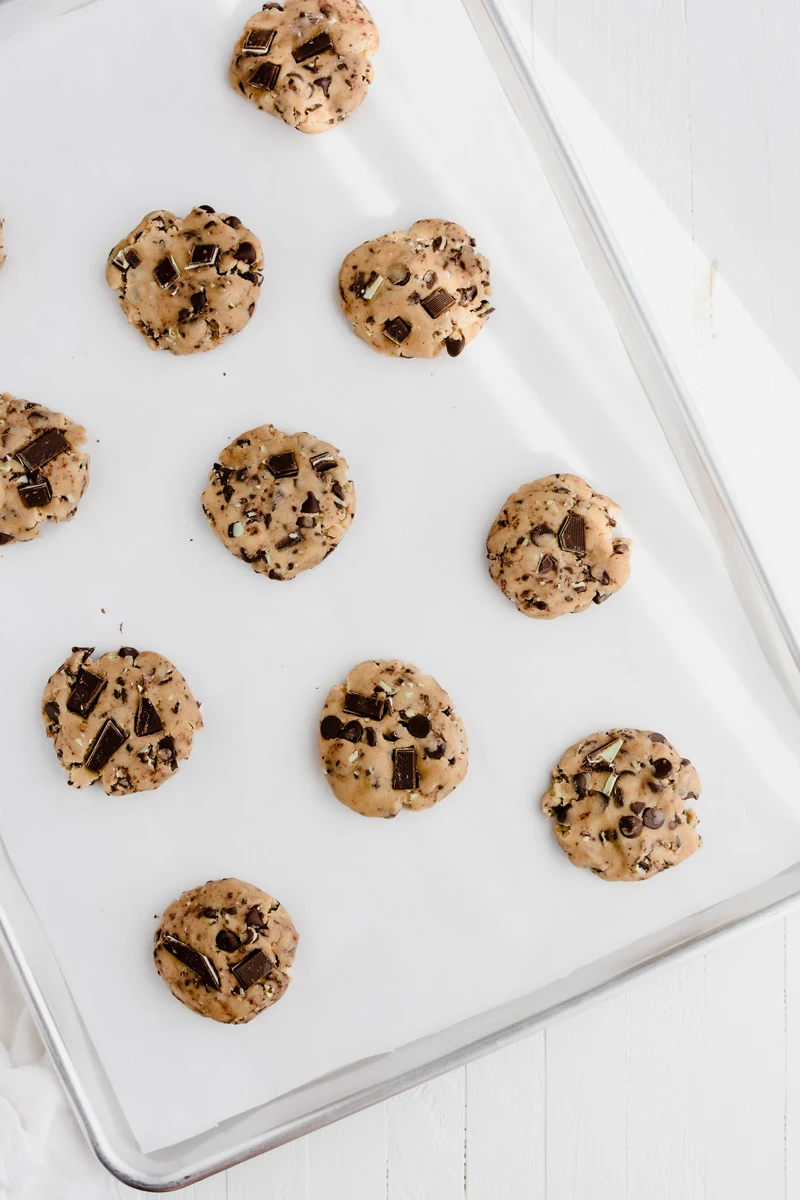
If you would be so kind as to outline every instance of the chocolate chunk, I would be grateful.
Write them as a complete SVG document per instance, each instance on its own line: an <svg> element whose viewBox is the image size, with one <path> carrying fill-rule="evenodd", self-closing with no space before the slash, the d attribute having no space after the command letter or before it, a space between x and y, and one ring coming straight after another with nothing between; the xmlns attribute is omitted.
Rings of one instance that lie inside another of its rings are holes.
<svg viewBox="0 0 800 1200"><path fill-rule="evenodd" d="M373 696L368 696L348 691L345 696L344 707L345 712L361 716L373 720L379 720L383 718L386 706L386 701L383 697Z"/></svg>
<svg viewBox="0 0 800 1200"><path fill-rule="evenodd" d="M652 780L648 780L648 788L652 791L658 794L662 793L665 789L664 785L657 783Z"/></svg>
<svg viewBox="0 0 800 1200"><path fill-rule="evenodd" d="M411 332L412 326L401 317L397 316L384 323L383 330L384 336L397 345L402 344L407 338Z"/></svg>
<svg viewBox="0 0 800 1200"><path fill-rule="evenodd" d="M274 964L261 949L256 949L231 968L240 983L245 990L262 979L273 970Z"/></svg>
<svg viewBox="0 0 800 1200"><path fill-rule="evenodd" d="M206 308L207 304L207 295L204 288L190 296L190 303L195 314L198 314Z"/></svg>
<svg viewBox="0 0 800 1200"><path fill-rule="evenodd" d="M585 554L585 520L579 513L570 512L565 519L558 532L558 537L561 548L565 551L581 555Z"/></svg>
<svg viewBox="0 0 800 1200"><path fill-rule="evenodd" d="M646 806L643 802L638 802L638 801L631 804L631 811L636 815L640 817Z"/></svg>
<svg viewBox="0 0 800 1200"><path fill-rule="evenodd" d="M240 948L240 941L239 937L233 930L227 929L223 929L218 932L215 941L217 947L221 950L227 953L231 953Z"/></svg>
<svg viewBox="0 0 800 1200"><path fill-rule="evenodd" d="M45 507L52 501L52 492L50 484L47 478L37 481L18 486L19 497L26 508Z"/></svg>
<svg viewBox="0 0 800 1200"><path fill-rule="evenodd" d="M113 720L107 719L89 750L83 765L88 770L99 773L118 749L124 744L128 735L119 728Z"/></svg>
<svg viewBox="0 0 800 1200"><path fill-rule="evenodd" d="M619 829L623 836L627 838L632 838L637 836L641 833L643 826L642 820L639 817L631 815L625 815L620 818L619 825Z"/></svg>
<svg viewBox="0 0 800 1200"><path fill-rule="evenodd" d="M209 919L217 919L219 916L219 911L212 907L206 907L200 911L199 916Z"/></svg>
<svg viewBox="0 0 800 1200"><path fill-rule="evenodd" d="M232 228L237 229L241 227L242 223L238 217L231 215L223 219L223 223L231 227Z"/></svg>
<svg viewBox="0 0 800 1200"><path fill-rule="evenodd" d="M276 34L275 29L253 29L249 33L243 44L242 49L244 53L255 55L260 55L268 53Z"/></svg>
<svg viewBox="0 0 800 1200"><path fill-rule="evenodd" d="M163 731L163 726L156 708L148 698L142 697L139 703L134 724L134 732L137 737L149 736Z"/></svg>
<svg viewBox="0 0 800 1200"><path fill-rule="evenodd" d="M61 432L56 429L48 429L21 450L16 452L16 456L27 471L36 471L60 454L70 449L70 444Z"/></svg>
<svg viewBox="0 0 800 1200"><path fill-rule="evenodd" d="M277 454L270 456L266 461L266 465L271 474L276 478L285 478L298 476L298 464L294 453L290 451L285 453Z"/></svg>
<svg viewBox="0 0 800 1200"><path fill-rule="evenodd" d="M296 545L302 541L302 534L295 532L289 534L276 544L276 550L280 551L289 549Z"/></svg>
<svg viewBox="0 0 800 1200"><path fill-rule="evenodd" d="M363 733L363 726L357 721L353 720L345 725L341 732L341 737L353 743L360 743Z"/></svg>
<svg viewBox="0 0 800 1200"><path fill-rule="evenodd" d="M14 540L12 536L6 533L0 532L0 546L6 545L10 543Z"/></svg>
<svg viewBox="0 0 800 1200"><path fill-rule="evenodd" d="M180 271L171 255L167 255L159 262L153 272L154 277L159 285L162 289L168 289L180 277Z"/></svg>
<svg viewBox="0 0 800 1200"><path fill-rule="evenodd" d="M296 63L300 64L323 53L334 50L333 43L327 31L317 35L294 50L292 55Z"/></svg>
<svg viewBox="0 0 800 1200"><path fill-rule="evenodd" d="M646 807L642 815L642 818L645 826L651 829L658 829L665 823L666 815L662 810L650 807Z"/></svg>
<svg viewBox="0 0 800 1200"><path fill-rule="evenodd" d="M177 770L177 754L174 739L168 735L159 740L157 747L158 751L162 752L166 755L172 771Z"/></svg>
<svg viewBox="0 0 800 1200"><path fill-rule="evenodd" d="M252 265L256 262L258 255L255 247L250 241L244 241L234 250L234 257L239 261Z"/></svg>
<svg viewBox="0 0 800 1200"><path fill-rule="evenodd" d="M462 352L466 345L466 339L462 337L458 338L449 337L445 339L445 347L448 355L452 358L458 357Z"/></svg>
<svg viewBox="0 0 800 1200"><path fill-rule="evenodd" d="M218 973L213 963L205 955L170 935L163 935L162 942L164 949L193 971L206 985L216 990L220 990L220 981Z"/></svg>
<svg viewBox="0 0 800 1200"><path fill-rule="evenodd" d="M654 732L649 735L649 740L654 743L666 743L667 739L663 735L659 733Z"/></svg>
<svg viewBox="0 0 800 1200"><path fill-rule="evenodd" d="M428 736L431 727L429 717L419 714L410 718L407 722L407 728L410 735L416 738L423 738Z"/></svg>
<svg viewBox="0 0 800 1200"><path fill-rule="evenodd" d="M69 711L85 718L90 714L107 684L107 680L81 668L76 681L71 690L66 706Z"/></svg>
<svg viewBox="0 0 800 1200"><path fill-rule="evenodd" d="M58 722L60 713L59 705L53 701L49 701L44 706L44 711L52 723L53 722Z"/></svg>
<svg viewBox="0 0 800 1200"><path fill-rule="evenodd" d="M544 536L555 536L553 529L545 524L539 524L532 529L530 535L531 540L534 544L538 544L537 539Z"/></svg>
<svg viewBox="0 0 800 1200"><path fill-rule="evenodd" d="M456 302L455 297L444 289L440 287L433 292L427 297L421 301L422 306L431 318L435 319L451 308Z"/></svg>
<svg viewBox="0 0 800 1200"><path fill-rule="evenodd" d="M281 72L281 68L279 64L269 62L265 62L257 68L255 72L250 76L249 82L250 86L259 90L270 91L274 89Z"/></svg>
<svg viewBox="0 0 800 1200"><path fill-rule="evenodd" d="M338 464L338 460L329 452L323 452L311 457L310 464L316 473L323 474L335 468Z"/></svg>
<svg viewBox="0 0 800 1200"><path fill-rule="evenodd" d="M323 92L327 100L329 97L330 87L332 83L332 76L322 76L313 81L315 87L319 87Z"/></svg>
<svg viewBox="0 0 800 1200"><path fill-rule="evenodd" d="M437 746L432 749L425 748L425 757L435 760L441 759L444 755L446 751L446 743L444 741L437 743Z"/></svg>
<svg viewBox="0 0 800 1200"><path fill-rule="evenodd" d="M582 772L575 776L573 782L579 798L583 798L587 793L590 781L588 773Z"/></svg>
<svg viewBox="0 0 800 1200"><path fill-rule="evenodd" d="M219 254L219 246L211 243L202 243L194 245L189 261L187 265L187 269L193 269L201 267L214 265L217 261Z"/></svg>
<svg viewBox="0 0 800 1200"><path fill-rule="evenodd" d="M457 289L458 303L462 306L466 307L474 301L477 297L478 291L477 286L471 285L470 287Z"/></svg>
<svg viewBox="0 0 800 1200"><path fill-rule="evenodd" d="M337 480L332 483L331 490L337 498L343 501L345 500L345 493L343 485Z"/></svg>
<svg viewBox="0 0 800 1200"><path fill-rule="evenodd" d="M540 560L537 569L537 574L546 574L557 570L557 563L551 554L544 554Z"/></svg>
<svg viewBox="0 0 800 1200"><path fill-rule="evenodd" d="M248 911L245 917L245 922L248 927L266 928L266 923L261 911L257 906L253 906Z"/></svg>
<svg viewBox="0 0 800 1200"><path fill-rule="evenodd" d="M308 492L307 497L301 506L301 512L308 514L318 514L321 510L319 502L312 492Z"/></svg>
<svg viewBox="0 0 800 1200"><path fill-rule="evenodd" d="M366 741L370 747L375 747L377 743L377 736L374 727L368 726L365 730Z"/></svg>
<svg viewBox="0 0 800 1200"><path fill-rule="evenodd" d="M216 210L211 206L205 204L197 206L197 210L210 214L214 214Z"/></svg>
<svg viewBox="0 0 800 1200"><path fill-rule="evenodd" d="M343 729L343 724L341 720L334 715L329 715L322 719L320 726L320 733L323 739L330 740L340 737Z"/></svg>
<svg viewBox="0 0 800 1200"><path fill-rule="evenodd" d="M393 750L393 771L392 786L393 790L412 790L418 786L418 774L416 764L416 750L412 747L406 747Z"/></svg>
<svg viewBox="0 0 800 1200"><path fill-rule="evenodd" d="M129 657L135 659L138 655L138 650L129 646L124 646L119 648L118 655L123 658Z"/></svg>
<svg viewBox="0 0 800 1200"><path fill-rule="evenodd" d="M129 248L125 253L129 268L134 269L139 266L142 260L138 254L133 248Z"/></svg>
<svg viewBox="0 0 800 1200"><path fill-rule="evenodd" d="M610 593L596 593L592 598L592 602L597 605L603 604L606 600L610 598Z"/></svg>
<svg viewBox="0 0 800 1200"><path fill-rule="evenodd" d="M657 779L664 778L670 774L673 769L673 765L670 759L664 758L659 758L652 762L652 770Z"/></svg>

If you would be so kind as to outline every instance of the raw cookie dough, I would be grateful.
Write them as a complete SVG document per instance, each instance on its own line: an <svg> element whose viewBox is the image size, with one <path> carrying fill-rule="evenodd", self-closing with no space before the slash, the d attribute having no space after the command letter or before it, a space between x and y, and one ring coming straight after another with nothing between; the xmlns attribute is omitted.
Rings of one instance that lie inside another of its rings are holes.
<svg viewBox="0 0 800 1200"><path fill-rule="evenodd" d="M569 474L555 474L522 486L507 501L493 525L487 540L490 576L523 614L543 620L586 610L593 604L600 605L627 582L630 572L630 539L615 535L621 508L607 497L598 494L580 477Z"/></svg>
<svg viewBox="0 0 800 1200"><path fill-rule="evenodd" d="M541 800L544 813L553 818L556 838L575 866L588 868L607 881L632 881L646 879L689 858L701 845L696 815L688 804L697 798L701 788L697 771L661 734L631 729L615 729L587 737L568 749L552 773L551 787Z"/></svg>
<svg viewBox="0 0 800 1200"><path fill-rule="evenodd" d="M241 435L222 452L209 477L211 483L202 496L203 508L215 533L230 552L273 580L290 580L302 571L318 564L336 548L351 524L356 506L355 489L348 476L348 465L336 448L305 433L287 435L266 424Z"/></svg>
<svg viewBox="0 0 800 1200"><path fill-rule="evenodd" d="M365 5L356 0L287 0L284 6L268 2L260 12L251 17L235 47L229 73L231 85L262 110L276 115L305 134L322 133L345 120L363 103L374 73L369 57L378 50L379 34Z"/></svg>
<svg viewBox="0 0 800 1200"><path fill-rule="evenodd" d="M154 959L156 968L175 997L198 1014L225 1023L241 1024L249 1021L280 999L290 984L290 973L299 937L286 909L270 895L236 878L226 878L188 890L167 908L155 936Z"/></svg>
<svg viewBox="0 0 800 1200"><path fill-rule="evenodd" d="M92 661L93 648L75 648L69 658L49 680L44 692L42 713L48 737L54 740L57 756L69 776L69 785L80 788L100 781L107 795L127 795L157 788L176 772L180 761L189 758L194 734L203 724L199 709L184 678L168 660L153 652L140 652L128 646Z"/></svg>
<svg viewBox="0 0 800 1200"><path fill-rule="evenodd" d="M431 219L416 222L407 232L390 232L353 250L342 263L339 279L340 304L355 333L380 353L391 356L433 358L445 348L451 357L457 357L481 330L487 317L494 311L488 299L491 294L489 261L475 249L475 242L461 226L445 220Z"/></svg>
<svg viewBox="0 0 800 1200"><path fill-rule="evenodd" d="M38 536L40 524L48 521L59 522L71 520L89 480L89 456L81 450L86 441L86 433L83 427L72 422L64 415L7 394L0 394L0 547L15 541L27 541Z"/></svg>
<svg viewBox="0 0 800 1200"><path fill-rule="evenodd" d="M355 811L367 817L395 817L403 807L416 810L432 807L461 783L467 773L468 755L466 732L449 696L432 677L420 673L414 666L395 660L371 660L360 663L348 675L345 683L332 687L322 710L319 731L319 748L325 775L338 800Z"/></svg>
<svg viewBox="0 0 800 1200"><path fill-rule="evenodd" d="M115 245L109 255L105 279L118 294L120 303L128 321L139 329L152 349L167 349L176 356L213 349L228 336L239 332L248 324L259 298L264 262L260 240L235 217L216 212L208 206L198 206L183 220L164 210L149 213L132 232Z"/></svg>

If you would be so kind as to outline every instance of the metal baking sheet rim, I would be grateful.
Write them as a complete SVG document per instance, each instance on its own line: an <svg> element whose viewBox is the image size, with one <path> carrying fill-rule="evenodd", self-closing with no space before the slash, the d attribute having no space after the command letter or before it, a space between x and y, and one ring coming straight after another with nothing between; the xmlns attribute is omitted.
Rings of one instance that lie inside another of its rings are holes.
<svg viewBox="0 0 800 1200"><path fill-rule="evenodd" d="M363 1075L362 1083L334 1102L319 1103L287 1120L248 1135L245 1128L287 1097L230 1119L207 1133L148 1155L138 1149L2 841L0 940L79 1121L98 1159L120 1182L142 1191L165 1192L180 1189L383 1100L511 1043L641 979L647 973L702 951L713 941L749 927L790 907L800 895L800 863L757 887L714 906L529 995L395 1051L346 1069ZM617 326L629 356L701 511L712 529L740 599L766 655L794 706L800 711L800 650L721 478L688 395L614 239L521 47L501 0L462 0L512 105L537 152L579 250ZM22 952L10 906L19 907L39 942L38 960L44 960L69 1011L71 1031L63 1031L40 985L31 954ZM48 17L90 4L58 0L49 6ZM322 1080L294 1094L311 1097ZM11 11L16 0L0 0Z"/></svg>

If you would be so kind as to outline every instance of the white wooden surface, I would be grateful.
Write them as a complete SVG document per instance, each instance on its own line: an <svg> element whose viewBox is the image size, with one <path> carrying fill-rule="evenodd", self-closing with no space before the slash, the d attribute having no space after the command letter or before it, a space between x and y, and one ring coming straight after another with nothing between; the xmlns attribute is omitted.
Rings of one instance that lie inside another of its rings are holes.
<svg viewBox="0 0 800 1200"><path fill-rule="evenodd" d="M800 912L771 922L514 1047L188 1191L187 1200L629 1200L775 1200L800 1196ZM722 453L748 519L799 630L797 555L787 566L786 539L795 533L791 491L800 443L800 388L791 368L800 366L800 73L800 6L796 0L530 0L512 0L541 40L540 68Z"/></svg>

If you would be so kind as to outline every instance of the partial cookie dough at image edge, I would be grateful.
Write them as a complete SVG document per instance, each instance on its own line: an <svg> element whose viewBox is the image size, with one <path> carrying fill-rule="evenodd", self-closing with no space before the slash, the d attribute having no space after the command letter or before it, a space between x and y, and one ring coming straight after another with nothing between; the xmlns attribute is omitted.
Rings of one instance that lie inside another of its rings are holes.
<svg viewBox="0 0 800 1200"><path fill-rule="evenodd" d="M368 660L352 668L345 682L331 688L321 713L318 740L323 772L338 801L366 817L395 817L404 807L413 810L428 809L449 795L465 778L468 765L467 735L449 696L431 676L421 674L415 666L395 660Z"/></svg>
<svg viewBox="0 0 800 1200"><path fill-rule="evenodd" d="M9 394L0 394L0 548L15 542L28 541L38 536L40 527L47 522L63 522L72 520L89 481L90 458L82 449L86 441L85 429L60 413L53 412L41 405L16 398Z"/></svg>
<svg viewBox="0 0 800 1200"><path fill-rule="evenodd" d="M431 219L416 222L407 232L394 232L365 243L353 250L342 263L339 278L339 293L342 310L357 336L382 355L409 358L433 358L445 350L450 357L458 357L479 332L492 312L489 261L476 250L476 242L461 226L449 221Z"/></svg>
<svg viewBox="0 0 800 1200"><path fill-rule="evenodd" d="M250 19L234 49L229 75L231 86L262 110L276 116L302 133L315 134L327 131L347 119L363 103L374 74L370 58L378 49L379 35L366 6L358 0L287 0L284 6L270 2Z"/></svg>
<svg viewBox="0 0 800 1200"><path fill-rule="evenodd" d="M46 684L41 708L47 736L54 741L59 764L69 773L68 784L79 789L100 782L107 795L129 795L158 788L176 772L180 763L190 756L195 731L203 727L199 707L181 673L162 655L125 646L92 661L93 648L74 647L70 656Z"/></svg>
<svg viewBox="0 0 800 1200"><path fill-rule="evenodd" d="M298 942L298 933L286 909L270 895L237 878L225 878L186 891L165 910L154 938L154 963L159 974L177 999L197 1014L227 1024L244 1024L281 999L291 982L290 973Z"/></svg>
<svg viewBox="0 0 800 1200"><path fill-rule="evenodd" d="M606 881L635 881L647 879L688 859L702 844L697 828L698 817L690 805L701 793L698 771L659 733L629 729L614 729L585 738L568 749L552 773L551 787L541 800L544 814L552 819L557 840L575 866L587 868Z"/></svg>

